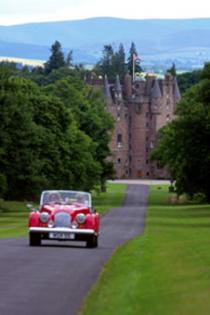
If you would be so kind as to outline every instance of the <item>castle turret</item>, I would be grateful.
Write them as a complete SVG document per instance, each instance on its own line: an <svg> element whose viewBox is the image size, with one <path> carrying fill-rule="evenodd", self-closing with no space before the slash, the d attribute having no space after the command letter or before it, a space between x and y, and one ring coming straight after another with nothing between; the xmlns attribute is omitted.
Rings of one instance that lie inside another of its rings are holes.
<svg viewBox="0 0 210 315"><path fill-rule="evenodd" d="M180 91L178 86L177 79L178 78L174 77L173 82L173 90L175 103L179 101L181 97Z"/></svg>
<svg viewBox="0 0 210 315"><path fill-rule="evenodd" d="M104 80L104 86L103 88L105 99L106 97L107 105L110 105L112 103L112 99L110 91L110 88L108 80L107 75L105 75Z"/></svg>
<svg viewBox="0 0 210 315"><path fill-rule="evenodd" d="M161 103L162 95L159 84L158 80L155 77L154 81L153 86L151 89L150 95L151 105L151 112L154 114L158 114L160 113L160 109Z"/></svg>
<svg viewBox="0 0 210 315"><path fill-rule="evenodd" d="M121 99L122 101L122 87L121 87L119 75L117 75L116 77L115 86L114 84L115 95L115 99L120 101Z"/></svg>

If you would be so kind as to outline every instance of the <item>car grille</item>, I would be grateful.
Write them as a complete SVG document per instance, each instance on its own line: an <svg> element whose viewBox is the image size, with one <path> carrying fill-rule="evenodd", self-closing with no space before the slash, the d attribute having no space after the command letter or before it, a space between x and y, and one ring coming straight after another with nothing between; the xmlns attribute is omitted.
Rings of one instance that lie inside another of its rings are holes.
<svg viewBox="0 0 210 315"><path fill-rule="evenodd" d="M71 217L68 213L62 212L58 212L60 213L55 214L55 227L70 227L71 225Z"/></svg>

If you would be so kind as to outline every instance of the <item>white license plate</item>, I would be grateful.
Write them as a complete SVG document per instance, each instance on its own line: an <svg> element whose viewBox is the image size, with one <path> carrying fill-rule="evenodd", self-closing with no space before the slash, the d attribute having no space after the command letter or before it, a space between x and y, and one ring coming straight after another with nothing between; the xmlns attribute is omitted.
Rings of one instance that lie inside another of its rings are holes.
<svg viewBox="0 0 210 315"><path fill-rule="evenodd" d="M71 233L54 232L53 232L49 233L49 238L52 239L59 239L63 240L61 239L65 240L67 239L71 240L75 239L75 234Z"/></svg>

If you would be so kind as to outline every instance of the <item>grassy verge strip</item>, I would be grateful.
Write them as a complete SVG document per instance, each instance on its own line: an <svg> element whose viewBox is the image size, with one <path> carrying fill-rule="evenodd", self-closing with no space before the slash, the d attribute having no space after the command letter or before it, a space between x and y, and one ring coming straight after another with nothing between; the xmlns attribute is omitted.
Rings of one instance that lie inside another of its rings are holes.
<svg viewBox="0 0 210 315"><path fill-rule="evenodd" d="M89 294L82 307L80 314L85 315L99 314L104 315L169 315L185 315L210 314L210 249L210 205L169 204L172 195L168 194L167 187L151 187L149 199L149 205L144 235L136 238L118 249L105 266L98 281Z"/></svg>

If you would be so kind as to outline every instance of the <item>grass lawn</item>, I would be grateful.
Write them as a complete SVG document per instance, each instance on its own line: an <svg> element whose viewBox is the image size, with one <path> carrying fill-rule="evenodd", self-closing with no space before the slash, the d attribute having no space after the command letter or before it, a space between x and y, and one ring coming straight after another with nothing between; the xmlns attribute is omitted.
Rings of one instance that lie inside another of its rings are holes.
<svg viewBox="0 0 210 315"><path fill-rule="evenodd" d="M27 202L16 202L6 201L0 200L0 238L13 237L28 236L28 221L29 211L26 207ZM126 190L126 185L120 184L107 184L107 192L98 194L93 193L93 206L102 214L111 208L118 207L123 203L125 188Z"/></svg>
<svg viewBox="0 0 210 315"><path fill-rule="evenodd" d="M210 205L168 204L169 195L166 187L159 190L157 186L152 186L150 191L149 204L144 235L138 237L118 249L106 265L98 281L91 291L84 304L80 314L87 315L99 314L104 315L199 315L210 315Z"/></svg>

